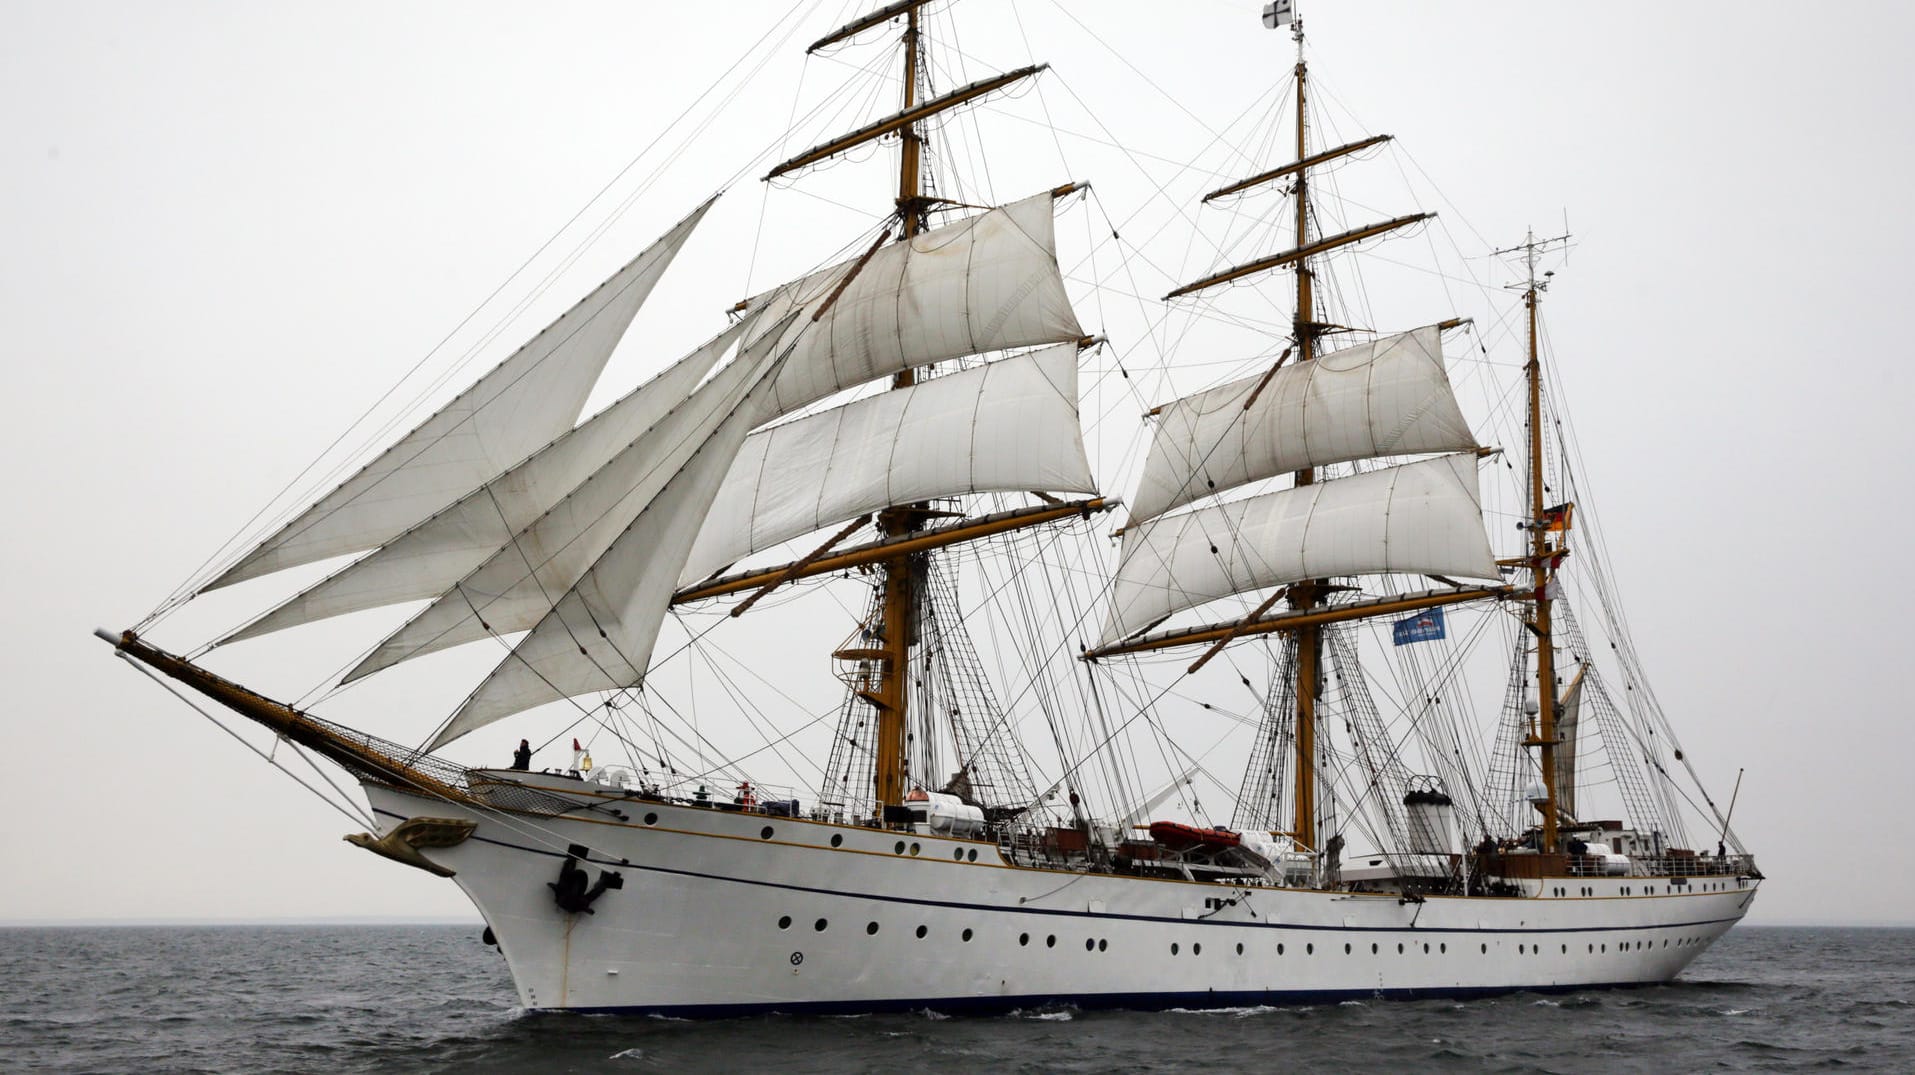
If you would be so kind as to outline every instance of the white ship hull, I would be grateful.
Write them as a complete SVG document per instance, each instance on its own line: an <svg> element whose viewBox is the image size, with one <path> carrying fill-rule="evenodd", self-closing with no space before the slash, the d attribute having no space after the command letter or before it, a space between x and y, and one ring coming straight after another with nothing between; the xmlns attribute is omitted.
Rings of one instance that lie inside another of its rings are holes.
<svg viewBox="0 0 1915 1075"><path fill-rule="evenodd" d="M1668 981L1746 913L1759 882L1747 877L1593 877L1531 881L1527 897L1441 897L1405 902L1397 896L1094 874L1010 865L995 844L678 804L585 795L580 810L559 817L475 812L369 785L373 807L388 826L412 816L467 817L479 824L471 839L428 855L450 869L496 935L526 1009L712 1016L752 1012L985 1011L1044 1006L1156 1008L1316 1002L1359 997L1430 997L1648 984ZM571 843L590 848L589 872L617 871L624 887L603 893L588 914L563 912L552 891Z"/></svg>

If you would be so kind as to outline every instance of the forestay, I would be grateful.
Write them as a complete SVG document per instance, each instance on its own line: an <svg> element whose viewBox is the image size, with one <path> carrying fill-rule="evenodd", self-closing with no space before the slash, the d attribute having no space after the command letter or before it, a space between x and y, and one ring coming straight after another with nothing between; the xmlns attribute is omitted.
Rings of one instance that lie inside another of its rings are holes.
<svg viewBox="0 0 1915 1075"><path fill-rule="evenodd" d="M855 274L841 296L814 326L807 318L831 296L858 260L840 263L749 301L748 308L773 318L794 307L807 311L804 333L773 390L773 413L788 414L841 390L911 368L985 351L1075 340L1083 335L1066 295L1056 261L1052 195L1047 192L881 247Z"/></svg>
<svg viewBox="0 0 1915 1075"><path fill-rule="evenodd" d="M499 474L572 426L607 361L650 291L713 202L715 196L474 384L351 477L274 534L203 589L208 590L313 561L378 547Z"/></svg>
<svg viewBox="0 0 1915 1075"><path fill-rule="evenodd" d="M735 405L706 428L694 451L658 486L631 522L468 698L427 749L435 749L493 721L542 704L597 691L637 686L643 679L662 622L700 525L749 431L765 420L771 384L791 348L785 345L774 351L754 345L743 395L733 394Z"/></svg>
<svg viewBox="0 0 1915 1075"><path fill-rule="evenodd" d="M742 320L655 377L501 475L491 478L461 500L223 639L218 644L246 639L348 612L439 596L510 543L518 534L681 404L752 322Z"/></svg>
<svg viewBox="0 0 1915 1075"><path fill-rule="evenodd" d="M1112 643L1179 611L1242 592L1309 579L1376 573L1416 573L1491 580L1499 575L1482 525L1475 456L1456 454L1243 499L1141 524L1126 531L1119 567L1112 586L1112 614L1102 641Z"/></svg>
<svg viewBox="0 0 1915 1075"><path fill-rule="evenodd" d="M758 385L768 356L785 349L777 346L784 322L748 344L741 355L556 504L386 640L344 678L346 683L404 660L493 635L529 630L551 610L554 600L577 583L672 477L700 450L719 422L737 410L743 395L757 385L760 410L768 387Z"/></svg>
<svg viewBox="0 0 1915 1075"><path fill-rule="evenodd" d="M1077 346L1062 344L872 397L750 435L724 482L680 581L692 583L742 557L812 531L879 509L957 494L1029 490L1087 493L1095 491L1081 439L1077 408Z"/></svg>
<svg viewBox="0 0 1915 1075"><path fill-rule="evenodd" d="M1158 428L1132 508L1132 520L1147 520L1202 497L1261 479L1306 468L1385 456L1473 450L1477 446L1457 403L1443 365L1439 328L1430 326L1331 353L1266 375L1261 373L1177 400L1160 411Z"/></svg>

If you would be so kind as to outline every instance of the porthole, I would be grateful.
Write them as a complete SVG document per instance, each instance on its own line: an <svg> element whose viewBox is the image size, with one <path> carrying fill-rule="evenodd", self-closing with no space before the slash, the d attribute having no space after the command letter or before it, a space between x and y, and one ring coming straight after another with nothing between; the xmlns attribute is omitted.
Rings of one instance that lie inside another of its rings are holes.
<svg viewBox="0 0 1915 1075"><path fill-rule="evenodd" d="M814 931L822 932L826 930L828 926L828 920L824 918L820 918L815 921L814 926Z"/></svg>
<svg viewBox="0 0 1915 1075"><path fill-rule="evenodd" d="M774 828L770 826L766 826L761 829L760 836L762 840L767 840L771 839L774 833Z"/></svg>
<svg viewBox="0 0 1915 1075"><path fill-rule="evenodd" d="M654 812L646 814L643 820L645 825L650 826L656 825L658 820L658 815Z"/></svg>
<svg viewBox="0 0 1915 1075"><path fill-rule="evenodd" d="M777 925L780 930L788 930L792 923L792 918L788 915L779 917Z"/></svg>
<svg viewBox="0 0 1915 1075"><path fill-rule="evenodd" d="M1346 954L1351 954L1352 950L1351 944L1347 943L1344 946L1344 950Z"/></svg>
<svg viewBox="0 0 1915 1075"><path fill-rule="evenodd" d="M967 850L967 861L972 862L977 862L977 852L975 848Z"/></svg>
<svg viewBox="0 0 1915 1075"><path fill-rule="evenodd" d="M1097 948L1099 952L1107 951L1108 944L1107 939L1099 939L1097 943Z"/></svg>
<svg viewBox="0 0 1915 1075"><path fill-rule="evenodd" d="M1567 951L1567 947L1564 943L1561 947L1561 953L1566 955Z"/></svg>
<svg viewBox="0 0 1915 1075"><path fill-rule="evenodd" d="M1285 945L1280 942L1277 946L1276 950L1278 955L1281 956L1285 954Z"/></svg>
<svg viewBox="0 0 1915 1075"><path fill-rule="evenodd" d="M1019 946L1028 946L1030 938L1029 933L1021 933L1018 939Z"/></svg>
<svg viewBox="0 0 1915 1075"><path fill-rule="evenodd" d="M1379 945L1376 943L1372 943L1372 954L1374 955L1379 953Z"/></svg>
<svg viewBox="0 0 1915 1075"><path fill-rule="evenodd" d="M1439 954L1446 954L1447 950L1447 946L1446 942L1441 942L1439 945Z"/></svg>
<svg viewBox="0 0 1915 1075"><path fill-rule="evenodd" d="M962 941L967 943L972 940L973 934L973 929L967 928L962 931L961 936Z"/></svg>
<svg viewBox="0 0 1915 1075"><path fill-rule="evenodd" d="M1314 943L1306 943L1306 954L1314 954Z"/></svg>
<svg viewBox="0 0 1915 1075"><path fill-rule="evenodd" d="M1519 954L1525 954L1526 950L1525 946L1519 943Z"/></svg>
<svg viewBox="0 0 1915 1075"><path fill-rule="evenodd" d="M867 923L866 931L868 935L875 935L879 930L880 926L875 920Z"/></svg>
<svg viewBox="0 0 1915 1075"><path fill-rule="evenodd" d="M962 861L964 856L964 849L959 848L954 850L954 860Z"/></svg>
<svg viewBox="0 0 1915 1075"><path fill-rule="evenodd" d="M1606 954L1607 948L1606 943L1601 946L1601 950L1603 954Z"/></svg>
<svg viewBox="0 0 1915 1075"><path fill-rule="evenodd" d="M921 849L918 843L915 842L910 845L910 854L913 856L917 856L920 852Z"/></svg>
<svg viewBox="0 0 1915 1075"><path fill-rule="evenodd" d="M1422 945L1423 954L1429 954L1430 950L1430 945L1425 941Z"/></svg>
<svg viewBox="0 0 1915 1075"><path fill-rule="evenodd" d="M1046 944L1047 948L1054 948L1056 944L1056 939L1055 935L1048 935L1046 939Z"/></svg>
<svg viewBox="0 0 1915 1075"><path fill-rule="evenodd" d="M1095 940L1091 938L1087 938L1085 942L1085 947L1087 952L1095 950Z"/></svg>
<svg viewBox="0 0 1915 1075"><path fill-rule="evenodd" d="M1480 945L1481 954L1487 954L1487 947L1486 943Z"/></svg>
<svg viewBox="0 0 1915 1075"><path fill-rule="evenodd" d="M1404 954L1405 950L1405 946L1401 943L1398 943L1396 947L1397 949L1397 953L1400 955Z"/></svg>
<svg viewBox="0 0 1915 1075"><path fill-rule="evenodd" d="M1179 943L1173 942L1170 947L1171 954L1174 956L1180 953Z"/></svg>
<svg viewBox="0 0 1915 1075"><path fill-rule="evenodd" d="M927 927L921 924L915 928L915 936L920 939L924 938L927 934Z"/></svg>
<svg viewBox="0 0 1915 1075"><path fill-rule="evenodd" d="M1201 955L1201 943L1193 943L1192 948L1192 955Z"/></svg>
<svg viewBox="0 0 1915 1075"><path fill-rule="evenodd" d="M835 848L843 846L843 838L842 834L833 834L830 840L830 845Z"/></svg>
<svg viewBox="0 0 1915 1075"><path fill-rule="evenodd" d="M906 846L905 841L898 841L894 846L894 854L903 854Z"/></svg>
<svg viewBox="0 0 1915 1075"><path fill-rule="evenodd" d="M1237 955L1242 955L1244 951L1244 947L1242 943L1236 943L1235 950Z"/></svg>

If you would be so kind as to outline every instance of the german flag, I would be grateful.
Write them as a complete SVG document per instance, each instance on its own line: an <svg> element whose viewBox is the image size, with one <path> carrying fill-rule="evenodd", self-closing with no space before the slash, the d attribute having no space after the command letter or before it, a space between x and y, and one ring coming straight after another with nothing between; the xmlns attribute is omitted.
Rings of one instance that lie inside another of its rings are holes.
<svg viewBox="0 0 1915 1075"><path fill-rule="evenodd" d="M1545 509L1537 524L1543 531L1553 533L1567 532L1570 528L1574 506L1573 502L1566 502Z"/></svg>

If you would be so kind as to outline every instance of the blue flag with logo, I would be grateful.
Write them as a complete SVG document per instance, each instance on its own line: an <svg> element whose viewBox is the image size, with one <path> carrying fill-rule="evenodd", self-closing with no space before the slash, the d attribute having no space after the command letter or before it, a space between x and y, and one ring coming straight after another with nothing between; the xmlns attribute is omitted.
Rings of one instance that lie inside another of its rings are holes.
<svg viewBox="0 0 1915 1075"><path fill-rule="evenodd" d="M1443 611L1440 607L1430 609L1393 623L1393 643L1398 646L1419 642L1446 638L1446 632Z"/></svg>

